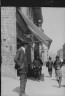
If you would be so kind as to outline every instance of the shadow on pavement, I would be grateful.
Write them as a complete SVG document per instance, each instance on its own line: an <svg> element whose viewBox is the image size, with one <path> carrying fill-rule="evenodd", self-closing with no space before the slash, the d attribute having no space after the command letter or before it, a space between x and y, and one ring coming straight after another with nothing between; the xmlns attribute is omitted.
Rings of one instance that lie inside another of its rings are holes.
<svg viewBox="0 0 65 96"><path fill-rule="evenodd" d="M52 87L56 87L59 88L59 86L52 85L54 86ZM65 87L65 85L61 85L61 87Z"/></svg>
<svg viewBox="0 0 65 96"><path fill-rule="evenodd" d="M65 87L65 85L61 85L61 87Z"/></svg>
<svg viewBox="0 0 65 96"><path fill-rule="evenodd" d="M44 81L44 74L41 74L39 81L38 79L34 79L36 78L31 76L32 77L28 77L29 80L38 81L38 82L43 81Z"/></svg>
<svg viewBox="0 0 65 96"><path fill-rule="evenodd" d="M54 80L56 81L56 79L51 79Z"/></svg>
<svg viewBox="0 0 65 96"><path fill-rule="evenodd" d="M14 91L19 94L20 92L20 87L16 87L13 91Z"/></svg>
<svg viewBox="0 0 65 96"><path fill-rule="evenodd" d="M41 74L40 81L44 81L44 74Z"/></svg>
<svg viewBox="0 0 65 96"><path fill-rule="evenodd" d="M19 94L20 94L20 87L16 87L13 91ZM25 93L25 95L23 96L30 96Z"/></svg>
<svg viewBox="0 0 65 96"><path fill-rule="evenodd" d="M55 87L59 88L59 86L52 85L54 86L52 87Z"/></svg>
<svg viewBox="0 0 65 96"><path fill-rule="evenodd" d="M50 76L46 76L44 77L50 78Z"/></svg>
<svg viewBox="0 0 65 96"><path fill-rule="evenodd" d="M28 77L29 80L31 80L35 81L40 82L40 80L36 79L33 77Z"/></svg>

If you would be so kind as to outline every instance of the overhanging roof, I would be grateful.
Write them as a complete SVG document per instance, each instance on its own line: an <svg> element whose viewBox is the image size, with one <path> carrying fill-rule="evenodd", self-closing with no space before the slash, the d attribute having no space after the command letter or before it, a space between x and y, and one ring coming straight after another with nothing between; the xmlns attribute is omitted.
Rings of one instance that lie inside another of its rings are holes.
<svg viewBox="0 0 65 96"><path fill-rule="evenodd" d="M44 32L37 27L30 19L29 21L29 17L28 19L24 14L22 14L20 10L18 10L20 13L25 23L26 23L28 28L29 28L33 35L35 35L40 41L41 39L41 43L42 42L49 48L52 41L48 36L44 34Z"/></svg>

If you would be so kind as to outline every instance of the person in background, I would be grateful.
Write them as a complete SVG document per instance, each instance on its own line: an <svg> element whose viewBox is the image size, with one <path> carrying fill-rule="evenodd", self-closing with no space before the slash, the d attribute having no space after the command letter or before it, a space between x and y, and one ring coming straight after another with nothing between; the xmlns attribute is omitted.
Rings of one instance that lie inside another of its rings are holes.
<svg viewBox="0 0 65 96"><path fill-rule="evenodd" d="M37 59L40 63L40 70L42 70L43 63L39 56L37 56Z"/></svg>
<svg viewBox="0 0 65 96"><path fill-rule="evenodd" d="M23 42L21 43L21 47L17 50L16 55L14 59L14 60L17 65L18 67L19 65L18 69L19 67L20 80L20 96L24 96L25 92L26 83L27 79L27 74L28 66L26 56L26 52L27 44L29 43Z"/></svg>
<svg viewBox="0 0 65 96"><path fill-rule="evenodd" d="M35 76L35 78L39 80L40 79L42 67L43 63L41 59L40 59L38 55L33 61L33 68Z"/></svg>
<svg viewBox="0 0 65 96"><path fill-rule="evenodd" d="M63 66L63 62L64 63L62 58L60 58L62 64Z"/></svg>
<svg viewBox="0 0 65 96"><path fill-rule="evenodd" d="M41 74L43 63L39 56L37 56L37 60L40 62L39 65L39 76L41 76Z"/></svg>
<svg viewBox="0 0 65 96"><path fill-rule="evenodd" d="M40 63L37 59L36 57L33 61L33 73L35 77L35 79L39 79L37 80L41 79L39 78L40 76L39 71Z"/></svg>
<svg viewBox="0 0 65 96"><path fill-rule="evenodd" d="M59 87L61 87L62 75L61 69L62 65L61 60L60 61L59 56L56 56L56 59L54 63L55 73L57 78L58 84L59 82Z"/></svg>
<svg viewBox="0 0 65 96"><path fill-rule="evenodd" d="M51 78L52 76L52 74L53 62L51 57L49 57L49 59L47 63L48 68L48 72Z"/></svg>

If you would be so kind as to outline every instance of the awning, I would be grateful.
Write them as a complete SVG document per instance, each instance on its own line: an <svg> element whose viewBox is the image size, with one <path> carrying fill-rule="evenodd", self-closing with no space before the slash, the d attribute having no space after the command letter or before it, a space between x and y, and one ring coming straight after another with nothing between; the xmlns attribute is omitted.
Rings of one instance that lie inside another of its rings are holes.
<svg viewBox="0 0 65 96"><path fill-rule="evenodd" d="M33 35L35 35L40 41L41 39L41 43L42 42L49 48L52 41L48 36L44 34L44 32L37 27L30 19L29 21L29 17L28 19L24 14L22 14L20 10L18 10L20 13L25 23L26 23L28 28L29 28Z"/></svg>
<svg viewBox="0 0 65 96"><path fill-rule="evenodd" d="M17 28L16 26L17 34L17 39L18 37L21 41L26 42L31 42L33 41L29 38L28 38L23 34L23 30L22 29L20 30L18 26L18 21L17 23Z"/></svg>
<svg viewBox="0 0 65 96"><path fill-rule="evenodd" d="M30 42L30 40L26 38L23 34L20 34L20 32L17 32L17 39L18 37L21 41L26 42ZM22 32L21 31L21 33L22 33ZM18 35L18 33L19 33L19 34Z"/></svg>

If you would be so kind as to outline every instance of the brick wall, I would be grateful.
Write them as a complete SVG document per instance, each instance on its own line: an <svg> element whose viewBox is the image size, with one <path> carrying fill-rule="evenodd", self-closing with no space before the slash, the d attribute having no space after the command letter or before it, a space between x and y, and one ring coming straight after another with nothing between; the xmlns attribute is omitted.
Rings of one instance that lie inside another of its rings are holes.
<svg viewBox="0 0 65 96"><path fill-rule="evenodd" d="M65 43L63 46L63 58L65 61Z"/></svg>
<svg viewBox="0 0 65 96"><path fill-rule="evenodd" d="M11 65L14 66L14 57L16 53L16 8L14 7L1 7L1 51L2 61L2 65L9 65L7 66Z"/></svg>

